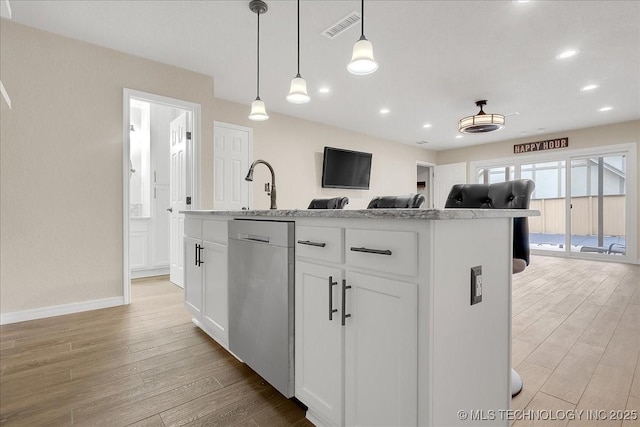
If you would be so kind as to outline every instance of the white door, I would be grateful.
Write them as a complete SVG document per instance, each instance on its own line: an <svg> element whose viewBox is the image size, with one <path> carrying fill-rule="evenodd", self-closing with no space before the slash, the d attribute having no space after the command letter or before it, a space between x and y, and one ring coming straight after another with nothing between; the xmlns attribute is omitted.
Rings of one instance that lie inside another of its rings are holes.
<svg viewBox="0 0 640 427"><path fill-rule="evenodd" d="M251 156L251 129L223 123L216 122L214 126L214 210L237 210L248 209L250 205L250 184L244 180L249 168Z"/></svg>
<svg viewBox="0 0 640 427"><path fill-rule="evenodd" d="M180 214L179 212L186 209L186 189L187 173L186 169L187 151L187 118L186 113L183 113L170 123L170 205L169 209L170 213L170 281L183 288L184 260L184 256L182 244L184 225L184 214Z"/></svg>
<svg viewBox="0 0 640 427"><path fill-rule="evenodd" d="M436 209L443 209L449 193L453 185L458 184L463 184L467 183L467 166L465 162L461 163L438 165L434 167L434 201Z"/></svg>

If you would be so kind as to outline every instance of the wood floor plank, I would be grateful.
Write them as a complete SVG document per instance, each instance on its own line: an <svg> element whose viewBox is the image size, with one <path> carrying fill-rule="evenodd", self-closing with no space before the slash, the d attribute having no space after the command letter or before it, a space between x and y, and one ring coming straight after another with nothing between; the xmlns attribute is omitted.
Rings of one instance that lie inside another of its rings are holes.
<svg viewBox="0 0 640 427"><path fill-rule="evenodd" d="M603 347L596 347L588 344L577 342L572 348L568 354L555 369L544 383L540 390L545 393L574 404L578 403L591 378L592 377L605 350Z"/></svg>
<svg viewBox="0 0 640 427"><path fill-rule="evenodd" d="M540 419L532 417L528 419L522 419L518 420L512 425L515 427L534 427L542 425L550 427L563 427L568 424L569 418L562 416L558 417L557 414L565 414L575 409L575 405L546 394L542 392L538 392L529 404L527 405L526 410L536 414L540 414ZM542 418L548 416L547 419Z"/></svg>

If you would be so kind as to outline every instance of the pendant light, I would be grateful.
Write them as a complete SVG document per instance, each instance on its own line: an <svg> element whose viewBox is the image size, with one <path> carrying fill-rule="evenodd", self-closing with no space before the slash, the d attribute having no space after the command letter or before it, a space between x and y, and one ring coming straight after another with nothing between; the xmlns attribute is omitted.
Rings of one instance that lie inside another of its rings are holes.
<svg viewBox="0 0 640 427"><path fill-rule="evenodd" d="M264 102L260 98L259 94L260 84L260 45L259 41L260 37L260 14L266 13L268 9L266 3L261 0L252 0L249 5L251 11L257 14L257 94L256 98L251 105L251 112L248 118L255 121L263 121L269 118L267 114Z"/></svg>
<svg viewBox="0 0 640 427"><path fill-rule="evenodd" d="M310 98L307 92L306 85L306 81L300 76L300 0L297 0L297 55L298 60L297 65L297 75L292 79L291 84L290 91L286 98L288 102L296 104L301 104L309 102Z"/></svg>
<svg viewBox="0 0 640 427"><path fill-rule="evenodd" d="M373 48L371 42L367 40L364 34L364 0L361 0L361 38L354 44L351 62L346 66L349 72L356 75L365 75L373 73L378 69L378 65L373 56Z"/></svg>
<svg viewBox="0 0 640 427"><path fill-rule="evenodd" d="M469 134L485 133L499 130L503 128L505 124L505 116L500 114L488 114L483 111L483 106L487 104L487 100L476 101L476 104L480 109L477 115L465 117L459 121L459 132Z"/></svg>

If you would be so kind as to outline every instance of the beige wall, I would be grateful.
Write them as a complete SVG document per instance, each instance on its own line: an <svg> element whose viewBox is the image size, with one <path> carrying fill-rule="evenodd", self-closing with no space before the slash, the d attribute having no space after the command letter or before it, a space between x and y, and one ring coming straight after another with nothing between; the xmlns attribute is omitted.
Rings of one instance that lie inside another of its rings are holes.
<svg viewBox="0 0 640 427"><path fill-rule="evenodd" d="M640 143L640 120L626 122L570 131L540 135L495 143L438 152L436 158L438 164L445 164L461 162L471 162L481 160L497 159L521 156L513 154L513 145L516 144L565 137L569 137L569 145L568 150L598 147L628 143ZM640 253L640 214L637 218L636 230L639 235L636 248ZM640 212L640 197L636 193L636 212ZM640 169L640 149L637 149L636 165Z"/></svg>
<svg viewBox="0 0 640 427"><path fill-rule="evenodd" d="M271 112L269 121L255 122L248 120L249 106L215 99L215 118L219 121L253 128L254 142L254 159L264 159L273 166L276 176L278 208L287 209L306 208L312 198L347 196L350 200L347 209L365 208L372 197L380 195L391 195L416 193L416 161L434 162L435 158L434 152L300 119ZM321 187L323 146L329 146L373 153L370 190L329 189ZM270 175L266 167L258 166L255 171L254 180L254 209L269 209L269 198L264 191L264 183L270 182Z"/></svg>
<svg viewBox="0 0 640 427"><path fill-rule="evenodd" d="M202 159L212 158L213 78L30 28L2 19L1 32L1 79L13 101L11 111L2 100L0 168L0 227L1 231L0 262L0 310L4 313L98 299L122 296L122 213L123 87L199 103L202 107ZM212 173L202 174L203 206L212 205Z"/></svg>

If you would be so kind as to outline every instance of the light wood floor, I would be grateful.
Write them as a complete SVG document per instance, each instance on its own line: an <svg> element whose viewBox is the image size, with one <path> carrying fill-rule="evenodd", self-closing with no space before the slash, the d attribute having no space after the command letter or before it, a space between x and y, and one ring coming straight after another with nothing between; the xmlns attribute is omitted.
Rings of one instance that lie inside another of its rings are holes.
<svg viewBox="0 0 640 427"><path fill-rule="evenodd" d="M68 425L149 426L190 425L298 426L309 425L301 408L284 398L249 369L239 363L192 324L183 306L181 290L165 281L140 281L132 287L133 301L131 305L4 326L0 328L1 375L0 380L0 425L49 426ZM513 363L526 384L521 394L512 400L512 410L640 410L640 266L533 256L531 266L513 279ZM590 425L583 421L518 421L513 425L576 426ZM603 426L640 426L640 421L594 423Z"/></svg>
<svg viewBox="0 0 640 427"><path fill-rule="evenodd" d="M511 409L529 411L533 414L538 410L556 411L601 411L610 419L610 411L639 411L637 420L591 422L585 419L548 421L520 420L513 424L518 427L529 425L558 426L640 426L640 266L548 257L533 257L530 266L523 272L513 277L512 364L523 378L524 390L512 400Z"/></svg>
<svg viewBox="0 0 640 427"><path fill-rule="evenodd" d="M118 307L4 326L0 328L1 375L0 380L0 424L27 426L61 426L74 424L92 426L173 426L177 425L266 426L312 425L304 417L304 410L285 398L247 367L239 362L191 323L191 317L184 309L181 289L165 280L153 281L136 281L132 287L132 305L125 307Z"/></svg>

